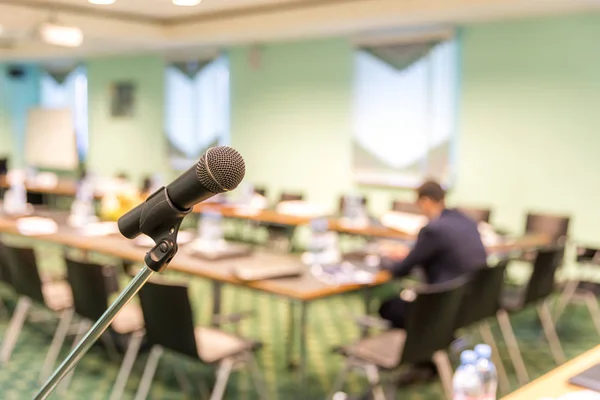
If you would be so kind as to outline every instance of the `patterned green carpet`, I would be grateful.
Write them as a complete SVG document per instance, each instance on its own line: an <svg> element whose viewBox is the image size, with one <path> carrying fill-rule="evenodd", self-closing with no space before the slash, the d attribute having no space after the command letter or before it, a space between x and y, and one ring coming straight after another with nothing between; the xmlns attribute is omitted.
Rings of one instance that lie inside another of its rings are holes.
<svg viewBox="0 0 600 400"><path fill-rule="evenodd" d="M297 375L287 369L284 351L287 334L287 304L284 299L234 287L225 287L223 311L230 312L252 309L256 311L256 315L242 323L241 330L245 335L262 340L266 344L259 354L259 361L272 399L292 400L301 392L310 392L310 399L323 400L341 364L341 359L330 352L332 346L351 341L359 334L348 316L363 313L362 300L354 295L333 298L311 304L309 311L308 348L309 378L307 387L298 388ZM39 384L37 376L49 344L49 337L55 325L26 324L9 364L0 368L0 400L31 399ZM200 399L199 382L203 379L210 387L212 379L212 369L191 363L174 356L162 358L149 399ZM52 395L52 399L107 399L119 366L110 362L104 352L98 348L91 351L78 366L67 394ZM516 334L520 341L528 369L533 379L555 367L533 312L527 312L513 318ZM600 339L593 327L586 309L578 306L570 306L557 327L567 356L571 358L600 343ZM212 303L209 283L195 278L191 283L192 294L197 324L208 324ZM226 399L256 399L248 373L242 370L233 375L227 390ZM36 242L41 270L63 270L60 248ZM400 390L401 399L420 400L441 398L440 385L435 383ZM139 358L128 384L125 399L133 399L141 374L146 355ZM192 384L190 392L184 395L173 373L174 368L181 368ZM364 377L352 376L346 388L351 394L360 392L365 382ZM502 340L498 340L505 365L511 377L514 390L518 386ZM0 335L4 334L9 319L3 315L0 319ZM69 352L66 345L60 358ZM501 336L494 325L497 340ZM9 295L8 305L14 304Z"/></svg>

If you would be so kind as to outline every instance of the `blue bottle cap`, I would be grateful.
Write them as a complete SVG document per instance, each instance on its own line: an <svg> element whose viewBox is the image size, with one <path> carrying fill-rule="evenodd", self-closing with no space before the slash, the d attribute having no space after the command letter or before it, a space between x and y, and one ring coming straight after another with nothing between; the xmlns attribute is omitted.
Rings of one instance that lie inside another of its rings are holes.
<svg viewBox="0 0 600 400"><path fill-rule="evenodd" d="M476 354L480 357L483 358L490 359L492 354L492 351L490 346L485 344L477 344L474 349Z"/></svg>
<svg viewBox="0 0 600 400"><path fill-rule="evenodd" d="M474 351L470 350L466 350L461 353L461 364L465 365L469 364L473 364L476 363L477 359L477 355Z"/></svg>

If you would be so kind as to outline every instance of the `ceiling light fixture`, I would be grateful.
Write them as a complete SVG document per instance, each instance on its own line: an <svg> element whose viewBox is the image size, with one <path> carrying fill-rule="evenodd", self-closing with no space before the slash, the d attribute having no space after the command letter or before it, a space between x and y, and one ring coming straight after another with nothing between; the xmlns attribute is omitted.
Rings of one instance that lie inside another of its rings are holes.
<svg viewBox="0 0 600 400"><path fill-rule="evenodd" d="M90 2L88 3L99 5L109 5L115 3L116 0L87 0Z"/></svg>
<svg viewBox="0 0 600 400"><path fill-rule="evenodd" d="M195 6L201 3L201 0L172 0L173 4L177 6Z"/></svg>
<svg viewBox="0 0 600 400"><path fill-rule="evenodd" d="M81 29L76 27L61 25L54 23L48 22L40 25L39 30L39 34L42 40L49 44L65 47L80 47L83 41L83 33Z"/></svg>

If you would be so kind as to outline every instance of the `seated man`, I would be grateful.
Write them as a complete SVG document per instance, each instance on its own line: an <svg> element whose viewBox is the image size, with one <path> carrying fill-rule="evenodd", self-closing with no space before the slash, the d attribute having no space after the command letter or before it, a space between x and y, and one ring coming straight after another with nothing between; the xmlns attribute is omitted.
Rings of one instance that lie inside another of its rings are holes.
<svg viewBox="0 0 600 400"><path fill-rule="evenodd" d="M435 284L450 281L485 265L487 256L475 221L458 211L445 208L445 190L437 183L429 180L417 189L417 203L429 222L426 226L422 228L412 249L401 247L384 250L384 264L395 279L407 276L417 267L422 267L427 284ZM381 317L391 322L394 328L404 328L407 302L401 298L396 296L383 302L379 311ZM432 364L426 364L429 377L436 368L431 369Z"/></svg>

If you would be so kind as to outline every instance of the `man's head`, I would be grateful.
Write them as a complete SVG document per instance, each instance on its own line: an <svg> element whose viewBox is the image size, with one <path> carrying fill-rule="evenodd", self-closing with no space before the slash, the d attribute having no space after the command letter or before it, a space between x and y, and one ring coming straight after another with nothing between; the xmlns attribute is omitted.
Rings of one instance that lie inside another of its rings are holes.
<svg viewBox="0 0 600 400"><path fill-rule="evenodd" d="M417 190L417 204L425 216L430 219L436 218L441 214L445 207L445 191L440 184L434 181L425 181Z"/></svg>

